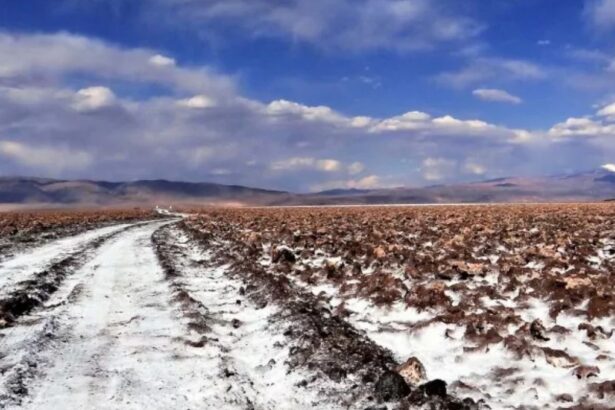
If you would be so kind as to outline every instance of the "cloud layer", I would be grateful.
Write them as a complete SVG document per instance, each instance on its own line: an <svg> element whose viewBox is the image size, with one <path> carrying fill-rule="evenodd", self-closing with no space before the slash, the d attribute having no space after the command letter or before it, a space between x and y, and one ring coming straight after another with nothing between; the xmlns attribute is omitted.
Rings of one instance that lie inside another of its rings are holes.
<svg viewBox="0 0 615 410"><path fill-rule="evenodd" d="M441 43L456 43L476 36L483 28L482 24L463 14L457 2L448 0L439 0L437 7L431 0L293 0L281 1L259 0L196 0L192 1L178 0L146 0L157 8L172 13L175 18L209 34L218 26L227 25L255 37L278 37L289 38L321 48L356 50L390 49L402 51L430 48Z"/></svg>
<svg viewBox="0 0 615 410"><path fill-rule="evenodd" d="M87 37L65 34L42 35L8 34L0 34L0 54L14 57L0 61L0 173L111 179L164 178L235 183L298 191L337 188L367 188L470 180L478 178L516 174L523 175L590 168L613 162L615 156L613 106L605 105L592 116L565 120L545 131L506 127L473 118L465 119L445 114L435 115L410 109L405 113L387 118L347 115L327 106L310 106L282 99L264 102L244 97L233 78L206 67L186 67L158 50L120 47ZM500 61L491 65L530 78L541 74L533 68L512 62ZM477 96L496 101L515 102L517 98L500 90L484 89ZM239 13L233 9L204 9L206 15ZM258 7L259 1L250 4L238 1L237 7ZM404 15L412 10L397 10Z"/></svg>

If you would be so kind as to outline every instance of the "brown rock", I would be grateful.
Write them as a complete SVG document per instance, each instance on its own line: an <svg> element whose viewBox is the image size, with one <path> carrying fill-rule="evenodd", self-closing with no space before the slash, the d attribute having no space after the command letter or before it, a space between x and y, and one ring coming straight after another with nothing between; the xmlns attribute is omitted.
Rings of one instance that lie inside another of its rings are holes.
<svg viewBox="0 0 615 410"><path fill-rule="evenodd" d="M576 366L579 364L579 360L576 358L571 356L562 350L547 348L542 348L543 352L544 352L546 361L551 365L555 367L568 368Z"/></svg>
<svg viewBox="0 0 615 410"><path fill-rule="evenodd" d="M555 395L555 400L559 402L573 402L573 397L569 394L561 394L556 396Z"/></svg>
<svg viewBox="0 0 615 410"><path fill-rule="evenodd" d="M597 377L600 372L600 369L596 366L590 366L582 365L577 367L573 370L573 374L579 379L586 379L592 377Z"/></svg>
<svg viewBox="0 0 615 410"><path fill-rule="evenodd" d="M565 277L562 279L565 284L565 289L569 290L576 289L581 287L585 287L593 285L590 279L586 277L572 276L569 277Z"/></svg>
<svg viewBox="0 0 615 410"><path fill-rule="evenodd" d="M373 254L376 258L381 259L385 258L387 254L383 247L378 247L374 249Z"/></svg>
<svg viewBox="0 0 615 410"><path fill-rule="evenodd" d="M399 374L403 377L407 384L416 386L426 381L426 371L422 363L415 357L411 357L402 364L395 369Z"/></svg>

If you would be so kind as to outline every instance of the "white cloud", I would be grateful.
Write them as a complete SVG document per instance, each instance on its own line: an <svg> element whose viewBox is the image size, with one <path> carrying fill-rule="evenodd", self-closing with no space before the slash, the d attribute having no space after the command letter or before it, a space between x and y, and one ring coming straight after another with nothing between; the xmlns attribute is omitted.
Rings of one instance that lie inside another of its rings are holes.
<svg viewBox="0 0 615 410"><path fill-rule="evenodd" d="M365 167L363 163L359 162L354 162L348 166L348 173L352 175L354 175L359 174L365 170Z"/></svg>
<svg viewBox="0 0 615 410"><path fill-rule="evenodd" d="M606 117L610 119L615 119L615 103L612 103L612 104L605 106L598 111L597 115L601 117Z"/></svg>
<svg viewBox="0 0 615 410"><path fill-rule="evenodd" d="M149 60L150 63L155 66L164 67L174 66L176 65L176 61L171 58L159 54L152 56Z"/></svg>
<svg viewBox="0 0 615 410"><path fill-rule="evenodd" d="M483 175L487 172L487 168L485 166L478 163L474 161L467 161L464 165L464 170L469 173L475 175Z"/></svg>
<svg viewBox="0 0 615 410"><path fill-rule="evenodd" d="M429 180L461 181L474 178L485 170L518 174L556 172L565 164L574 163L579 169L597 167L615 157L614 128L607 116L598 115L568 120L548 130L511 129L477 119L409 110L405 114L383 118L347 115L325 105L309 106L284 99L266 103L244 97L237 92L231 77L213 73L205 67L155 66L150 61L156 51L141 49L125 49L83 37L67 35L8 35L0 33L0 55L17 56L3 61L0 90L0 136L4 136L0 174L20 173L119 180L156 177L221 182L303 191L315 186L366 188L424 182L422 174ZM146 91L138 98L113 95L112 84L126 84L127 88ZM76 75L98 86L75 91L70 80ZM150 94L155 89L164 89L159 96ZM216 109L203 109L214 102ZM88 110L86 116L75 107ZM231 170L232 178L221 170ZM396 164L415 164L410 168Z"/></svg>
<svg viewBox="0 0 615 410"><path fill-rule="evenodd" d="M133 49L123 49L95 39L65 33L17 35L0 32L0 55L11 55L10 59L2 59L0 75L5 78L18 78L23 85L32 80L39 86L42 82L55 83L60 77L72 74L95 77L99 79L118 79L140 83L152 83L169 86L188 92L199 93L215 96L232 94L235 89L234 81L229 77L216 74L207 67L193 68L186 68L168 65L164 71L150 61L155 54L150 50L137 48Z"/></svg>
<svg viewBox="0 0 615 410"><path fill-rule="evenodd" d="M438 74L434 79L439 83L456 88L462 88L488 81L520 81L541 80L547 78L547 73L544 68L534 63L523 60L508 59L489 57L478 57L467 62L466 65L458 70L445 72Z"/></svg>
<svg viewBox="0 0 615 410"><path fill-rule="evenodd" d="M350 188L359 189L372 189L377 188L381 186L380 181L380 177L375 175L371 175L365 177L358 180L352 180L347 182L346 186Z"/></svg>
<svg viewBox="0 0 615 410"><path fill-rule="evenodd" d="M496 89L476 89L471 93L476 97L482 100L487 101L500 102L516 104L520 104L523 100L521 98L511 94L504 90Z"/></svg>
<svg viewBox="0 0 615 410"><path fill-rule="evenodd" d="M317 169L327 172L335 172L340 170L342 166L341 162L336 160L330 159L325 159L321 160L316 160L316 165Z"/></svg>
<svg viewBox="0 0 615 410"><path fill-rule="evenodd" d="M80 89L76 94L74 103L72 107L78 111L92 111L111 106L115 103L116 97L112 90L106 87L99 86Z"/></svg>
<svg viewBox="0 0 615 410"><path fill-rule="evenodd" d="M177 103L180 106L188 108L199 109L210 108L216 106L216 101L213 99L205 95L199 95L186 99L179 100Z"/></svg>
<svg viewBox="0 0 615 410"><path fill-rule="evenodd" d="M615 124L607 124L588 118L575 118L573 117L555 125L548 131L548 135L558 138L571 137L588 137L586 138L608 135L615 136Z"/></svg>
<svg viewBox="0 0 615 410"><path fill-rule="evenodd" d="M77 170L85 168L93 163L93 158L89 153L72 150L67 148L51 147L43 147L39 146L35 147L30 146L14 141L0 140L0 156L14 160L19 164L34 169L42 169L54 174L68 169Z"/></svg>
<svg viewBox="0 0 615 410"><path fill-rule="evenodd" d="M610 172L615 172L615 164L611 163L606 164L602 165L602 168Z"/></svg>
<svg viewBox="0 0 615 410"><path fill-rule="evenodd" d="M439 181L450 177L454 172L458 163L454 160L443 158L430 158L423 159L422 166L422 173L425 180L430 181Z"/></svg>
<svg viewBox="0 0 615 410"><path fill-rule="evenodd" d="M315 184L310 187L310 191L317 192L334 189L372 189L385 188L380 177L376 175L369 175L359 179L337 180L332 180Z"/></svg>
<svg viewBox="0 0 615 410"><path fill-rule="evenodd" d="M585 15L593 26L600 30L607 30L615 27L615 0L588 0L586 2Z"/></svg>
<svg viewBox="0 0 615 410"><path fill-rule="evenodd" d="M418 135L459 136L476 136L487 135L504 137L512 140L517 138L517 131L496 126L480 120L461 120L449 115L433 118L428 114L416 111L412 111L402 115L385 119L379 121L373 120L374 125L370 127L370 132L375 133L402 132L412 132Z"/></svg>
<svg viewBox="0 0 615 410"><path fill-rule="evenodd" d="M340 161L332 159L318 159L310 157L293 157L283 160L276 161L270 164L270 169L274 171L293 171L311 169L326 172L336 172L342 169L342 165Z"/></svg>
<svg viewBox="0 0 615 410"><path fill-rule="evenodd" d="M276 1L264 0L219 0L197 1L171 0L149 0L160 7L150 9L150 14L157 16L153 11L162 11L168 20L169 11L176 14L169 20L177 22L184 28L191 27L199 32L214 33L221 26L232 26L236 33L259 37L275 37L312 44L318 47L342 49L352 51L382 49L404 51L429 48L445 43L460 43L476 37L483 30L483 25L466 15L462 14L463 9L458 7L455 1L441 0L436 7L430 0L313 0L309 1L299 0Z"/></svg>

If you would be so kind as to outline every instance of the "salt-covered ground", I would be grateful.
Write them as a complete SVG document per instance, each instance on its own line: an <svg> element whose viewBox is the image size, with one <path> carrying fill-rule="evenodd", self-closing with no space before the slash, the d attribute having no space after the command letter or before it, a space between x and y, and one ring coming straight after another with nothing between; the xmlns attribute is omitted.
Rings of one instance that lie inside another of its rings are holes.
<svg viewBox="0 0 615 410"><path fill-rule="evenodd" d="M235 409L437 408L474 409L610 408L615 398L615 227L613 206L556 206L398 209L213 210L201 216L116 227L54 242L0 264L0 277L5 298L0 303L0 357L0 408L99 408L132 409L202 408Z"/></svg>
<svg viewBox="0 0 615 410"><path fill-rule="evenodd" d="M130 224L119 224L89 231L78 235L57 240L0 262L0 298L8 293L18 283L28 279L34 274L44 270L55 262L63 259L70 255L78 252L86 247L95 240L120 231L132 225Z"/></svg>
<svg viewBox="0 0 615 410"><path fill-rule="evenodd" d="M325 276L312 283L303 281L300 275L292 277L293 283L321 297L332 310L343 309L346 319L356 328L364 331L375 342L391 350L400 363L411 357L417 357L426 369L427 377L445 380L460 395L484 400L494 408L558 408L573 402L609 405L614 397L600 393L600 383L606 383L607 388L615 377L615 317L586 318L588 299L576 306L572 313L559 313L555 318L550 315L550 303L539 296L532 296L532 291L522 299L517 292L507 292L503 282L498 287L497 258L494 258L492 273L465 280L462 287L459 280L453 280L445 292L452 302L449 306L418 309L402 301L383 307L365 298L357 297L356 283L327 280ZM471 323L456 323L453 317L446 318L449 311L461 308L480 319ZM340 258L317 257L304 262L315 270L340 263ZM598 248L598 253L587 259L597 267L614 258L612 254ZM264 267L270 267L273 250L266 246L260 262ZM426 281L406 279L404 283L408 289L426 285ZM503 324L497 322L512 311L516 320ZM477 299L475 304L460 306L460 302L468 298ZM530 343L517 339L529 335ZM496 294L495 300L481 292ZM437 298L437 293L426 297ZM532 324L538 331L533 334ZM442 282L436 282L435 286L442 286ZM475 325L484 326L476 330Z"/></svg>
<svg viewBox="0 0 615 410"><path fill-rule="evenodd" d="M302 364L297 354L306 344L305 334L291 330L300 323L281 299L277 304L268 296L260 302L257 288L229 275L228 266L215 263L207 249L174 226L175 220L146 223L103 233L102 243L85 255L86 259L72 268L46 300L0 329L0 408L13 409L198 409L338 409L367 407L372 399L356 386L361 380L354 375L335 381ZM57 249L59 258L88 244L74 238L71 242L61 241L32 253L51 256L51 249ZM332 362L340 357L329 357L318 349L319 359ZM43 263L42 258L35 271L58 259ZM67 248L66 243L81 245ZM93 231L88 238L99 237Z"/></svg>
<svg viewBox="0 0 615 410"><path fill-rule="evenodd" d="M307 381L315 378L315 373L306 369L290 369L288 365L291 346L290 336L286 331L293 323L284 319L280 307L271 302L265 306L258 306L245 295L246 284L227 275L228 266L207 267L211 254L190 239L183 231L173 227L168 229L165 238L171 246L174 271L179 274L171 279L176 289L187 294L196 301L204 313L207 329L199 335L194 335L196 343L198 336L204 338L202 350L212 361L213 366L207 382L209 393L206 400L206 407L224 409L229 408L284 409L340 409L345 408L340 399L351 386L332 382L326 378L306 387ZM190 320L190 310L183 313Z"/></svg>
<svg viewBox="0 0 615 410"><path fill-rule="evenodd" d="M422 210L395 209L259 210L209 212L187 222L190 226L216 233L227 241L229 251L247 247L244 258L256 258L258 266L269 275L287 278L296 286L309 291L334 313L365 333L373 341L391 351L399 364L416 357L425 369L424 379L443 379L453 394L483 401L493 408L609 408L615 399L615 295L612 275L615 270L615 229L612 205L556 205L426 209Z"/></svg>

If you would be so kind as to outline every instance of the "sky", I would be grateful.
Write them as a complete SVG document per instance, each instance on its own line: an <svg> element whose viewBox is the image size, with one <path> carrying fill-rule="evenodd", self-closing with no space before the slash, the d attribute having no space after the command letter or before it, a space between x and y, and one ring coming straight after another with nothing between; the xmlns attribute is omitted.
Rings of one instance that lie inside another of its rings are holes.
<svg viewBox="0 0 615 410"><path fill-rule="evenodd" d="M615 169L615 0L227 0L0 0L0 174L112 180L163 179L225 183L303 192L340 188L357 189L444 184L512 176L535 176L573 173L604 167Z"/></svg>

